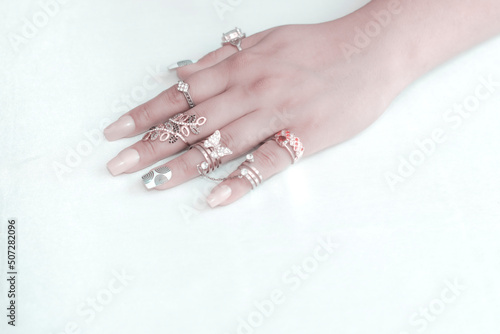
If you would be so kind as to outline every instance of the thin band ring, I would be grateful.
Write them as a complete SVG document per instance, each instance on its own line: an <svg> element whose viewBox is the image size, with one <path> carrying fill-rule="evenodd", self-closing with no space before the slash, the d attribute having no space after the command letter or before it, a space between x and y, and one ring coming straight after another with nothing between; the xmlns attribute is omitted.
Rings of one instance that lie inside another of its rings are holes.
<svg viewBox="0 0 500 334"><path fill-rule="evenodd" d="M260 184L263 180L263 178L260 172L253 166L245 162L240 166L243 166L252 170L258 178L257 182L258 181Z"/></svg>
<svg viewBox="0 0 500 334"><path fill-rule="evenodd" d="M193 101L191 96L189 92L189 84L181 80L180 80L177 85L177 90L183 93L185 97L190 108L191 108L195 107L195 103Z"/></svg>
<svg viewBox="0 0 500 334"><path fill-rule="evenodd" d="M258 185L251 175L250 176L250 172L249 174L247 169L246 171L245 169L246 173L242 174L245 178L249 181L252 187L252 189L255 189ZM244 170L243 170L240 172L243 173Z"/></svg>

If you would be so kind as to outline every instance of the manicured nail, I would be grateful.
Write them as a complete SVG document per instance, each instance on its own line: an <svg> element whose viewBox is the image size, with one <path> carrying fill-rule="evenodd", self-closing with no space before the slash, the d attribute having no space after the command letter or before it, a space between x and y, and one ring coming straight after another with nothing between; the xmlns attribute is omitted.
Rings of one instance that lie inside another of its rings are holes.
<svg viewBox="0 0 500 334"><path fill-rule="evenodd" d="M144 184L147 189L151 189L156 187L169 181L172 177L172 172L168 167L164 166L163 167L159 167L142 176L142 179Z"/></svg>
<svg viewBox="0 0 500 334"><path fill-rule="evenodd" d="M103 130L104 135L108 141L113 141L124 137L130 134L134 131L135 127L134 121L132 117L128 115L123 115L125 116L120 117L117 121L111 124Z"/></svg>
<svg viewBox="0 0 500 334"><path fill-rule="evenodd" d="M131 168L136 165L140 158L139 153L134 149L128 148L121 152L114 158L108 162L107 167L110 173L114 176L118 175L123 173Z"/></svg>
<svg viewBox="0 0 500 334"><path fill-rule="evenodd" d="M190 60L183 60L178 62L177 62L169 66L169 70L177 69L177 68L181 67L195 63L196 63L196 61Z"/></svg>
<svg viewBox="0 0 500 334"><path fill-rule="evenodd" d="M226 185L221 185L223 186L216 187L214 192L210 194L207 198L207 203L213 208L217 206L230 197L231 193L232 192L230 187Z"/></svg>

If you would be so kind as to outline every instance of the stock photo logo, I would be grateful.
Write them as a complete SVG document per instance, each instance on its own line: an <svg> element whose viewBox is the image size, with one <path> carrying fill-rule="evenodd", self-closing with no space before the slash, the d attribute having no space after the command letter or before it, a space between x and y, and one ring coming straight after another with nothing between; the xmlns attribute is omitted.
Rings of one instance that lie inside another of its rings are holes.
<svg viewBox="0 0 500 334"><path fill-rule="evenodd" d="M386 10L385 8L377 12L373 11L371 12L372 20L366 23L364 30L357 26L354 28L355 34L352 44L344 42L339 45L340 49L349 64L353 55L361 53L363 49L368 48L373 39L378 37L384 29L392 23L393 17L399 15L402 11L402 5L400 0L393 0L388 2Z"/></svg>
<svg viewBox="0 0 500 334"><path fill-rule="evenodd" d="M83 138L77 144L72 147L68 147L64 155L63 161L59 161L53 160L52 165L53 169L59 181L63 181L64 177L82 164L84 158L89 156L105 141L103 131L112 121L110 118L106 117L100 120L98 127L88 130L83 132ZM155 89L166 84L163 78L163 73L162 66L157 65L155 66L149 66L145 69L145 73L142 79L141 83L131 88L127 93L123 93L111 103L111 110L113 114L122 114L144 102Z"/></svg>
<svg viewBox="0 0 500 334"><path fill-rule="evenodd" d="M51 20L59 14L64 5L65 5L70 1L66 0L48 0L39 2L39 7L32 15L26 16L21 19L22 25L18 32L10 32L7 37L13 50L16 54L20 52L22 47L27 45L30 41L38 36L45 27L49 24Z"/></svg>
<svg viewBox="0 0 500 334"><path fill-rule="evenodd" d="M460 283L456 277L454 280L444 280L444 288L442 288L438 296L429 301L426 305L419 307L418 311L411 314L408 320L411 329L397 333L400 334L422 333L428 329L430 325L438 320L440 316L453 305L467 288L464 284Z"/></svg>
<svg viewBox="0 0 500 334"><path fill-rule="evenodd" d="M440 145L448 141L448 137L446 134L450 132L449 129L456 130L462 126L467 119L480 109L481 103L491 98L497 94L500 87L500 81L496 81L491 73L487 78L483 76L478 79L479 83L475 88L474 92L465 97L461 103L456 103L445 111L442 116L443 125L433 129L428 136L422 139L415 139L414 141L416 148L405 156L398 156L399 163L395 171L387 171L384 175L385 180L390 189L394 191L397 185L403 183L411 177L437 150Z"/></svg>
<svg viewBox="0 0 500 334"><path fill-rule="evenodd" d="M303 258L300 264L294 264L281 275L281 282L284 287L275 288L268 294L268 298L261 300L255 300L251 311L245 316L237 318L236 334L252 334L260 327L264 325L265 321L273 315L279 306L285 302L288 295L296 291L319 270L320 266L327 263L331 260L332 256L340 246L333 241L330 235L322 238L318 238L317 243L313 250L312 254Z"/></svg>
<svg viewBox="0 0 500 334"><path fill-rule="evenodd" d="M243 1L244 0L216 0L213 2L213 6L217 14L221 21L223 21L226 13L234 11Z"/></svg>
<svg viewBox="0 0 500 334"><path fill-rule="evenodd" d="M126 270L117 271L112 269L113 278L109 280L104 288L99 289L96 293L86 297L84 301L79 304L76 308L76 314L81 318L77 319L72 319L65 324L63 329L50 333L53 334L69 334L82 333L83 327L92 323L97 318L99 313L103 312L115 299L116 296L124 291L135 278L124 271Z"/></svg>

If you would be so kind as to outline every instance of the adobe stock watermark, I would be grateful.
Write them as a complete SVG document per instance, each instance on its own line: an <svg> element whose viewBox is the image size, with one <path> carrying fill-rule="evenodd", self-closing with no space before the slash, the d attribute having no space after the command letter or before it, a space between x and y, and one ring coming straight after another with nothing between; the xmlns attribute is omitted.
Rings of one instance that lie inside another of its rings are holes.
<svg viewBox="0 0 500 334"><path fill-rule="evenodd" d="M468 119L480 108L481 103L491 98L500 89L500 81L495 81L491 73L487 78L481 77L478 79L479 83L472 94L468 95L461 103L455 103L452 108L447 109L442 115L443 125L432 130L427 137L420 139L414 141L416 148L406 156L399 156L399 163L395 171L388 171L384 173L385 181L393 192L397 185L403 183L409 178L436 152L438 145L445 143L448 139L447 132L450 128L455 130L459 128L464 124L464 120Z"/></svg>
<svg viewBox="0 0 500 334"><path fill-rule="evenodd" d="M269 297L263 300L256 300L253 304L253 310L243 317L238 317L237 320L236 334L252 334L265 323L266 319L270 318L274 313L279 305L284 303L287 295L299 289L305 281L306 281L319 269L320 265L329 261L334 253L339 247L331 238L329 235L318 239L315 247L311 255L306 257L298 264L292 265L289 270L285 271L281 277L281 281L286 288L275 288L269 293Z"/></svg>
<svg viewBox="0 0 500 334"><path fill-rule="evenodd" d="M242 0L215 0L213 3L214 8L217 14L221 21L223 21L226 13L234 11L236 7L238 7L244 1Z"/></svg>
<svg viewBox="0 0 500 334"><path fill-rule="evenodd" d="M76 307L76 314L81 318L68 321L64 326L64 328L50 334L80 334L84 332L83 327L93 322L98 316L102 312L106 309L115 298L119 294L134 280L134 277L130 275L123 270L119 271L113 270L112 273L113 277L108 282L105 287L88 297Z"/></svg>
<svg viewBox="0 0 500 334"><path fill-rule="evenodd" d="M98 122L98 126L89 130L83 132L83 138L72 147L68 147L64 155L64 160L60 161L53 160L52 166L57 178L61 181L76 168L82 164L84 158L90 156L94 151L98 147L105 141L103 130L113 121L109 118L105 117ZM151 66L147 67L141 83L131 88L128 93L124 93L118 98L111 103L111 110L113 114L123 114L141 103L145 102L149 96L149 94L161 85L165 85L165 81L162 78L162 73L161 66L158 65L154 67Z"/></svg>
<svg viewBox="0 0 500 334"><path fill-rule="evenodd" d="M234 152L243 152L246 148L254 146L258 144L260 140L259 138L265 138L268 133L275 133L287 127L291 120L296 117L295 114L291 113L288 109L284 109L281 113L275 113L269 122L269 126L261 128L254 136L243 138L238 141L237 145L229 148ZM202 190L196 190L191 204L180 204L178 208L185 223L189 223L200 215L204 211L210 207L205 200L210 193L215 184L207 179L207 183ZM238 165L236 162L231 161L231 162L224 164L216 173L224 176L216 176L219 177L223 177L228 175L235 171ZM204 161L200 153L200 162Z"/></svg>
<svg viewBox="0 0 500 334"><path fill-rule="evenodd" d="M430 301L426 305L421 307L415 312L410 315L408 321L411 328L405 331L398 332L401 334L421 333L427 330L431 324L435 322L449 307L452 304L460 297L467 287L459 282L457 278L452 281L448 280L444 280L444 285L438 297L435 298Z"/></svg>
<svg viewBox="0 0 500 334"><path fill-rule="evenodd" d="M392 0L388 2L386 9L376 11L371 11L370 13L373 19L366 23L364 29L357 26L353 29L356 33L354 37L353 44L344 42L342 42L339 46L346 60L350 63L352 55L361 53L363 49L367 48L371 44L372 40L380 35L384 28L386 28L392 21L394 16L398 15L403 11L402 5L400 0Z"/></svg>
<svg viewBox="0 0 500 334"><path fill-rule="evenodd" d="M216 184L216 183L210 180L206 179L201 189L194 188L193 201L189 204L182 203L177 206L183 219L184 223L188 224L200 216L202 212L210 208L208 204L206 199ZM221 166L217 171L217 175L210 175L216 177L221 177L226 176L230 174L237 168L238 164L236 161L231 161ZM200 157L200 162L205 160L201 157Z"/></svg>
<svg viewBox="0 0 500 334"><path fill-rule="evenodd" d="M22 17L22 26L19 32L9 32L7 37L8 37L10 44L16 54L20 52L22 46L28 44L30 40L36 38L39 34L49 23L51 19L55 17L60 13L62 6L66 5L69 1L67 0L40 0L38 3L39 7L31 17Z"/></svg>

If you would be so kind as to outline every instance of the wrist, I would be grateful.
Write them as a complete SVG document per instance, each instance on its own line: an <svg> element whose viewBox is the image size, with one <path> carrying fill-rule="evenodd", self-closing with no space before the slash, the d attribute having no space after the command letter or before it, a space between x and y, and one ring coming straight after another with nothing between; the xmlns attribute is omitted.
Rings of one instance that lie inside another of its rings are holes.
<svg viewBox="0 0 500 334"><path fill-rule="evenodd" d="M372 0L370 3L345 17L330 23L336 26L341 32L345 40L339 42L339 48L344 58L349 62L361 57L372 61L374 66L379 66L394 83L394 88L398 93L421 76L447 60L485 40L500 33L500 2L496 0L477 0L477 2L457 2L453 0L421 0L417 1L403 0Z"/></svg>

